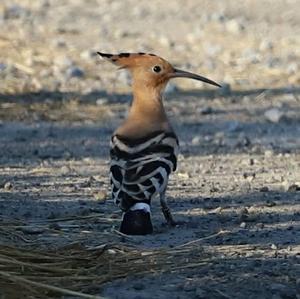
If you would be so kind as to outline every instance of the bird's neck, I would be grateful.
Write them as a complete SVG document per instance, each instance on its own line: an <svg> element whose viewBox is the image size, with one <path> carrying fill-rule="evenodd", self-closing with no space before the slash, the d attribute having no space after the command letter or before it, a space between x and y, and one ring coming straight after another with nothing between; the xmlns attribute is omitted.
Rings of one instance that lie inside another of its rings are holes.
<svg viewBox="0 0 300 299"><path fill-rule="evenodd" d="M149 87L140 88L136 88L133 85L133 100L130 109L129 113L129 117L145 119L157 122L162 122L166 121L167 117L165 111L162 98L161 91L157 89Z"/></svg>
<svg viewBox="0 0 300 299"><path fill-rule="evenodd" d="M128 137L137 138L147 136L147 134L150 134L155 131L167 131L171 130L164 108L162 100L162 96L160 91L156 89L144 86L144 89L136 88L133 84L133 100L129 112L128 116L126 120L121 127L118 128L117 133Z"/></svg>

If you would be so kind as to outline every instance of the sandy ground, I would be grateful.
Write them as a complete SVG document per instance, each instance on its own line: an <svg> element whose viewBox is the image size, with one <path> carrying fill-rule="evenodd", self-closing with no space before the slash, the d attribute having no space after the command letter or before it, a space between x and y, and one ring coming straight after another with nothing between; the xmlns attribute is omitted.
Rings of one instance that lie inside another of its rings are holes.
<svg viewBox="0 0 300 299"><path fill-rule="evenodd" d="M9 1L3 0L0 5L0 89L0 244L48 250L78 243L84 246L97 246L102 243L103 232L110 233L119 226L121 214L110 199L108 181L109 138L113 131L124 118L130 99L127 75L100 61L94 54L95 49L110 52L129 51L150 51L161 55L185 69L198 72L222 83L225 87L217 91L209 89L196 82L173 81L165 100L167 110L180 140L181 153L177 172L171 177L168 193L170 206L180 225L174 228L166 227L157 201L153 203L154 235L124 239L116 234L111 238L142 250L179 247L194 241L195 250L187 253L187 259L203 252L211 257L208 263L170 273L157 272L143 276L131 276L102 285L99 294L111 298L270 298L300 298L300 122L299 93L300 1L200 1L189 1L183 6L180 1L169 1L168 5L155 1L98 1ZM18 231L1 229L17 223L22 225ZM0 288L0 298L9 298ZM101 214L110 221L101 222Z"/></svg>

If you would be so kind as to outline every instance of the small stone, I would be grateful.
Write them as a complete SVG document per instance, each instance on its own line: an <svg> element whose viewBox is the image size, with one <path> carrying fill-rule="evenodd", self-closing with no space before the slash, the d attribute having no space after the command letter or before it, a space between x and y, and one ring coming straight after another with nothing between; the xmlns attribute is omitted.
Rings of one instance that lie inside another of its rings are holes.
<svg viewBox="0 0 300 299"><path fill-rule="evenodd" d="M268 57L265 63L268 68L273 68L280 67L280 66L282 63L280 59L281 58L271 56L269 57Z"/></svg>
<svg viewBox="0 0 300 299"><path fill-rule="evenodd" d="M94 197L95 199L100 202L104 202L105 201L107 197L107 193L104 191L100 191L96 193L95 192Z"/></svg>
<svg viewBox="0 0 300 299"><path fill-rule="evenodd" d="M264 228L264 224L262 223L257 223L256 226L257 228L262 229Z"/></svg>
<svg viewBox="0 0 300 299"><path fill-rule="evenodd" d="M178 177L185 179L189 179L190 177L190 175L186 172L179 172L177 173Z"/></svg>
<svg viewBox="0 0 300 299"><path fill-rule="evenodd" d="M216 208L211 211L210 210L210 214L220 214L222 212L223 208L222 207L218 207Z"/></svg>
<svg viewBox="0 0 300 299"><path fill-rule="evenodd" d="M241 228L245 229L247 225L246 222L242 222L240 225L240 229Z"/></svg>
<svg viewBox="0 0 300 299"><path fill-rule="evenodd" d="M3 187L6 191L7 189L7 191L12 189L13 188L13 184L10 182L6 182Z"/></svg>
<svg viewBox="0 0 300 299"><path fill-rule="evenodd" d="M39 227L29 226L24 226L26 227L22 227L21 230L23 233L28 234L40 234L44 232L44 229Z"/></svg>
<svg viewBox="0 0 300 299"><path fill-rule="evenodd" d="M98 98L96 101L96 105L100 106L103 105L107 104L108 103L108 99L106 98Z"/></svg>
<svg viewBox="0 0 300 299"><path fill-rule="evenodd" d="M262 192L269 192L269 188L266 186L264 186L260 188L259 191Z"/></svg>
<svg viewBox="0 0 300 299"><path fill-rule="evenodd" d="M171 41L168 37L164 36L160 36L162 37L158 37L160 38L158 39L160 44L164 46L168 47L172 46L172 42Z"/></svg>
<svg viewBox="0 0 300 299"><path fill-rule="evenodd" d="M274 153L273 152L272 150L267 150L264 152L264 156L267 157L272 157Z"/></svg>
<svg viewBox="0 0 300 299"><path fill-rule="evenodd" d="M72 78L77 77L75 78L80 78L84 77L85 74L83 70L80 68L76 66L71 66L71 67L67 69L66 74L66 75L68 78Z"/></svg>
<svg viewBox="0 0 300 299"><path fill-rule="evenodd" d="M295 62L291 63L289 63L287 67L287 73L290 75L296 74L299 70L299 65Z"/></svg>
<svg viewBox="0 0 300 299"><path fill-rule="evenodd" d="M296 184L293 184L289 186L287 190L289 192L293 192L300 191L300 185Z"/></svg>
<svg viewBox="0 0 300 299"><path fill-rule="evenodd" d="M238 34L244 30L245 28L241 20L233 19L225 23L226 30L234 34Z"/></svg>
<svg viewBox="0 0 300 299"><path fill-rule="evenodd" d="M216 21L222 23L224 23L225 19L226 21L226 16L221 12L214 12L216 13L212 13L211 18L212 21Z"/></svg>
<svg viewBox="0 0 300 299"><path fill-rule="evenodd" d="M264 40L260 43L259 48L262 51L272 50L274 46L273 42L272 42L268 40Z"/></svg>
<svg viewBox="0 0 300 299"><path fill-rule="evenodd" d="M193 137L192 141L192 145L199 145L201 142L201 137L200 136L197 136Z"/></svg>
<svg viewBox="0 0 300 299"><path fill-rule="evenodd" d="M53 40L53 46L59 48L65 48L67 45L66 41L61 37L58 38Z"/></svg>
<svg viewBox="0 0 300 299"><path fill-rule="evenodd" d="M271 249L276 250L278 249L278 246L274 244L271 244Z"/></svg>
<svg viewBox="0 0 300 299"><path fill-rule="evenodd" d="M212 107L208 106L206 107L205 107L199 110L199 113L203 115L208 115L213 113L214 111Z"/></svg>
<svg viewBox="0 0 300 299"><path fill-rule="evenodd" d="M268 200L266 202L266 206L268 207L272 207L277 205L276 204L274 201Z"/></svg>
<svg viewBox="0 0 300 299"><path fill-rule="evenodd" d="M81 58L86 60L90 60L97 56L98 56L96 52L91 50L88 50L81 52L80 55Z"/></svg>
<svg viewBox="0 0 300 299"><path fill-rule="evenodd" d="M273 123L278 123L282 117L283 115L283 114L280 110L276 108L271 108L273 109L270 109L266 111L265 111L264 115L267 120Z"/></svg>

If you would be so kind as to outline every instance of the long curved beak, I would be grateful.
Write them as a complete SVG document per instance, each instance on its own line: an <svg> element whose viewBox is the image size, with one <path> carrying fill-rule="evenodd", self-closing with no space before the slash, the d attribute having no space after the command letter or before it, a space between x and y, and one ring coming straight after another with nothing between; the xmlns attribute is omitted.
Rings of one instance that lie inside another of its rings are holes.
<svg viewBox="0 0 300 299"><path fill-rule="evenodd" d="M178 78L176 77L188 78L204 82L218 87L222 87L219 84L209 79L199 75L192 73L177 69L174 69L174 72L170 73L169 78Z"/></svg>

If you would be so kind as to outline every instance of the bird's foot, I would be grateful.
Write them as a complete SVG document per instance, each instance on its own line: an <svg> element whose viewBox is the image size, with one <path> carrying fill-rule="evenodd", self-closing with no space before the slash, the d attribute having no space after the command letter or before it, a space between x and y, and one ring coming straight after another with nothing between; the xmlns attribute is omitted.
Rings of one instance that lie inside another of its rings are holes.
<svg viewBox="0 0 300 299"><path fill-rule="evenodd" d="M177 224L177 222L175 222L169 208L167 206L166 208L162 208L162 211L164 216L166 220L168 225L172 227L176 226Z"/></svg>

